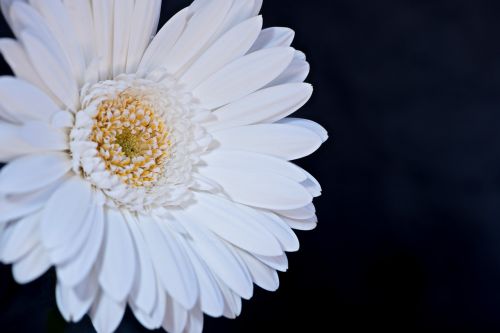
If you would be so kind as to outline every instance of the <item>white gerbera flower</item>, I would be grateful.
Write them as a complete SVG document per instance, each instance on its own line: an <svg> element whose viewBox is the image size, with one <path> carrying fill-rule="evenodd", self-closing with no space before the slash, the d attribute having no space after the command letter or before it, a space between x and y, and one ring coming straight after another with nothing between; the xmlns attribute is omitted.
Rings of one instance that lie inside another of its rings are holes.
<svg viewBox="0 0 500 333"><path fill-rule="evenodd" d="M254 283L271 292L278 288L278 272L288 269L285 251L298 251L299 243L291 228L310 230L317 224L312 199L320 194L320 186L309 173L289 162L313 153L327 138L325 130L314 122L287 117L307 102L313 89L304 82L309 70L304 54L290 47L294 32L285 28L262 29L261 0L198 0L177 14L155 35L162 0L1 0L2 9L17 39L1 39L0 49L17 77L0 77L0 161L8 163L0 172L0 257L3 263L13 264L13 275L20 284L30 282L54 266L57 273L56 299L65 320L77 322L88 312L98 333L115 331L128 305L142 325L150 329L162 327L169 332L201 332L204 314L234 318L241 312L241 298L250 299Z"/></svg>

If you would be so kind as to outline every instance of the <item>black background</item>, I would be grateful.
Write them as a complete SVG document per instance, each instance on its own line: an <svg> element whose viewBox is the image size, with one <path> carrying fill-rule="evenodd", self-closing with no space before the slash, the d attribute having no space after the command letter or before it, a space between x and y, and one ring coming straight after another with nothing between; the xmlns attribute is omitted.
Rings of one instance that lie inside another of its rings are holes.
<svg viewBox="0 0 500 333"><path fill-rule="evenodd" d="M316 154L299 162L322 182L324 195L316 201L320 223L316 231L299 233L302 243L301 251L290 255L290 270L282 275L279 292L270 293L257 289L253 300L244 303L242 316L236 320L206 318L205 332L359 332L376 330L406 332L500 332L500 76L500 1L418 0L325 0L319 1L267 0L263 6L265 26L289 26L297 31L295 47L306 52L313 69L308 80L316 87L312 101L297 114L314 120L327 127L331 138ZM36 332L55 331L60 322L54 302L54 276L50 273L28 286L18 286L12 281L9 266L0 268L0 332ZM189 3L184 0L166 0L163 5L162 22ZM119 332L145 332L128 312ZM86 318L81 324L66 326L65 332L90 332L91 322ZM10 34L4 22L1 27L3 37ZM10 72L2 62L2 74Z"/></svg>

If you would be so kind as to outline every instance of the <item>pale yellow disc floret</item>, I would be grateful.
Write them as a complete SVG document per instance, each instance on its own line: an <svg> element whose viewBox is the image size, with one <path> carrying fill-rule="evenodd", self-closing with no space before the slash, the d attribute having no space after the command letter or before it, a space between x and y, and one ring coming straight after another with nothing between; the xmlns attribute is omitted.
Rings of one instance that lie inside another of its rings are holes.
<svg viewBox="0 0 500 333"><path fill-rule="evenodd" d="M163 166L168 157L170 144L168 131L163 119L155 114L153 107L127 92L122 92L113 98L102 101L98 107L98 111L95 117L90 139L97 144L97 152L104 162L107 170L119 176L125 184L135 187L151 186L157 183L163 175L164 170Z"/></svg>

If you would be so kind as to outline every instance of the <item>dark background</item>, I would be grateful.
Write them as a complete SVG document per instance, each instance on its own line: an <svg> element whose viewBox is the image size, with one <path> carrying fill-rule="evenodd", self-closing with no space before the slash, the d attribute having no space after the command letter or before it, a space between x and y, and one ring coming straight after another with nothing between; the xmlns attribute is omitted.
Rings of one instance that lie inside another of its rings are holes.
<svg viewBox="0 0 500 333"><path fill-rule="evenodd" d="M318 121L329 130L331 138L318 153L299 162L321 180L325 194L316 201L320 223L315 232L299 233L302 243L301 251L290 255L290 270L282 276L279 292L270 293L257 289L253 300L244 303L242 316L236 320L206 319L205 332L359 332L376 330L406 332L500 332L500 112L500 1L422 0L418 1L326 0L319 1L266 0L263 13L266 26L289 26L297 31L295 47L306 52L313 68L309 80L315 87L315 96L298 115ZM12 281L9 266L0 268L0 332L45 332L47 325L60 325L54 299L54 277L51 273L27 286L18 286ZM184 0L165 0L161 23L189 2ZM145 332L129 312L118 332ZM90 332L90 322L87 317L81 324L66 326L65 332ZM2 37L11 34L2 22ZM3 62L1 72L10 73Z"/></svg>

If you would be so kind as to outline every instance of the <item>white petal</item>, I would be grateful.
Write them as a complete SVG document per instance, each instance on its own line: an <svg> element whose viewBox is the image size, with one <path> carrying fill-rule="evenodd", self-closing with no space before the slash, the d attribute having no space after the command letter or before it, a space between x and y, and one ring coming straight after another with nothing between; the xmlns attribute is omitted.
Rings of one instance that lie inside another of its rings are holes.
<svg viewBox="0 0 500 333"><path fill-rule="evenodd" d="M255 221L260 224L275 236L282 246L283 250L287 252L294 252L299 250L299 241L297 237L291 228L278 216L272 213L266 211L258 210L253 210L248 213L253 213L255 217Z"/></svg>
<svg viewBox="0 0 500 333"><path fill-rule="evenodd" d="M135 1L135 6L133 14L129 23L131 25L130 42L128 48L127 63L127 67L126 69L128 73L135 72L143 55L146 48L150 42L157 28L158 24L161 6L161 0L151 0L147 1Z"/></svg>
<svg viewBox="0 0 500 333"><path fill-rule="evenodd" d="M216 132L212 134L213 138L219 142L220 148L225 149L241 150L271 155L289 160L295 160L309 155L316 151L322 144L322 139L314 132L308 129L302 127L284 124L261 124L257 125L238 127Z"/></svg>
<svg viewBox="0 0 500 333"><path fill-rule="evenodd" d="M273 257L260 256L256 255L256 258L270 267L276 270L283 272L287 271L288 267L288 260L286 254L282 254L284 255Z"/></svg>
<svg viewBox="0 0 500 333"><path fill-rule="evenodd" d="M172 213L179 219L183 221L185 228L189 231L190 235L195 241L191 244L198 254L212 271L217 276L232 289L239 294L247 298L251 296L253 292L253 288L251 278L246 268L241 266L234 256L228 249L223 240L217 237L208 229L200 223L205 217L202 212L192 207L196 205L192 205L184 211L176 211Z"/></svg>
<svg viewBox="0 0 500 333"><path fill-rule="evenodd" d="M12 269L14 278L18 284L25 284L33 281L45 273L49 269L51 264L49 259L45 251L41 245L39 245L34 248L25 256L21 260L14 264Z"/></svg>
<svg viewBox="0 0 500 333"><path fill-rule="evenodd" d="M40 14L44 16L47 25L51 32L57 40L65 54L71 67L73 75L77 82L82 83L85 66L85 60L83 50L78 42L74 37L76 33L74 26L70 20L69 14L66 8L60 0L30 0L30 4L39 11Z"/></svg>
<svg viewBox="0 0 500 333"><path fill-rule="evenodd" d="M209 194L204 194L200 193L196 195L197 203L192 205L191 211L197 212L200 216L205 215L204 219L197 221L211 230L222 238L235 245L250 252L265 255L279 255L283 252L277 240L270 234L266 228L255 222L249 212L250 208L234 203L226 199Z"/></svg>
<svg viewBox="0 0 500 333"><path fill-rule="evenodd" d="M255 3L253 9L253 14L256 15L260 12L262 8L263 0L255 0Z"/></svg>
<svg viewBox="0 0 500 333"><path fill-rule="evenodd" d="M58 106L43 92L36 87L28 83L13 77L9 77L5 76L0 78L0 104L13 117L21 122L25 120L39 120L49 122L53 114L59 110Z"/></svg>
<svg viewBox="0 0 500 333"><path fill-rule="evenodd" d="M312 217L312 218L296 220L297 219L283 218L283 219L290 227L297 230L308 231L315 229L317 225L318 220L317 220L316 216Z"/></svg>
<svg viewBox="0 0 500 333"><path fill-rule="evenodd" d="M149 248L153 264L165 290L186 308L191 308L194 304L197 298L198 292L197 284L193 269L184 250L176 243L180 240L174 237L170 232L167 227L162 228L159 222L145 216L139 216L139 225L144 235Z"/></svg>
<svg viewBox="0 0 500 333"><path fill-rule="evenodd" d="M139 221L131 216L131 214L127 213L125 215L127 219L133 241L136 247L138 268L136 271L137 275L131 293L130 297L133 303L145 313L151 313L156 302L157 294L163 293L163 291L157 288L156 274L153 267L147 245L138 225Z"/></svg>
<svg viewBox="0 0 500 333"><path fill-rule="evenodd" d="M252 13L254 2L254 0L250 0L240 1L234 1L223 22L217 31L214 35L212 40L216 39L240 23L248 19L257 15Z"/></svg>
<svg viewBox="0 0 500 333"><path fill-rule="evenodd" d="M71 161L65 153L47 153L43 155L30 155L16 159L8 164L0 170L0 192L8 194L32 192L43 188L63 177L71 168Z"/></svg>
<svg viewBox="0 0 500 333"><path fill-rule="evenodd" d="M69 148L68 139L68 134L63 130L51 126L43 122L30 121L24 124L20 129L19 135L22 140L35 149L42 151L57 151L66 150Z"/></svg>
<svg viewBox="0 0 500 333"><path fill-rule="evenodd" d="M113 47L113 76L115 77L126 72L127 62L127 55L129 51L129 44L133 23L130 22L136 19L134 12L134 0L120 0L114 2L114 24ZM151 1L137 1L137 5L147 3L151 3Z"/></svg>
<svg viewBox="0 0 500 333"><path fill-rule="evenodd" d="M306 175L302 169L287 161L267 155L250 152L233 150L218 150L216 149L203 156L202 159L208 166L233 170L238 170L242 172L254 172L271 173L281 175L297 182L302 182L307 180Z"/></svg>
<svg viewBox="0 0 500 333"><path fill-rule="evenodd" d="M72 77L69 65L63 60L53 55L53 50L48 49L47 45L30 32L24 31L19 35L27 51L29 58L35 69L45 83L56 96L70 109L75 110L79 102L79 97L77 85L77 81Z"/></svg>
<svg viewBox="0 0 500 333"><path fill-rule="evenodd" d="M38 212L22 219L19 221L13 223L12 227L12 233L3 245L1 253L1 258L4 263L14 263L24 256L40 242L40 237L38 233L38 229L41 215Z"/></svg>
<svg viewBox="0 0 500 333"><path fill-rule="evenodd" d="M237 295L222 282L220 280L219 283L225 302L224 317L228 318L233 319L240 315L242 306L241 298ZM245 267L246 269L246 264Z"/></svg>
<svg viewBox="0 0 500 333"><path fill-rule="evenodd" d="M87 215L91 201L91 191L90 184L75 176L68 180L59 188L55 192L48 201L44 208L41 224L41 232L43 245L48 249L63 245L68 242L72 241L72 238L80 228L82 223Z"/></svg>
<svg viewBox="0 0 500 333"><path fill-rule="evenodd" d="M264 289L268 291L276 291L279 286L279 280L277 272L273 269L263 263L247 252L236 249L235 250L239 254L246 264L252 276L253 281L259 286Z"/></svg>
<svg viewBox="0 0 500 333"><path fill-rule="evenodd" d="M120 302L126 299L132 287L134 281L136 265L134 247L126 221L121 213L117 210L109 208L105 210L105 222L106 228L103 252L103 262L99 277L99 282L103 290L116 301Z"/></svg>
<svg viewBox="0 0 500 333"><path fill-rule="evenodd" d="M94 34L93 25L94 27L92 10L90 1L85 1L63 0L63 2L66 8L71 21L74 25L78 42L82 47L86 62L86 64L90 64L91 60L95 56Z"/></svg>
<svg viewBox="0 0 500 333"><path fill-rule="evenodd" d="M211 1L194 13L193 17L190 19L186 28L169 54L164 60L163 64L169 73L175 73L182 69L187 64L204 48L222 23L233 1L231 0L214 0Z"/></svg>
<svg viewBox="0 0 500 333"><path fill-rule="evenodd" d="M213 112L216 117L216 121L210 122L206 126L210 132L244 125L248 125L262 122L271 123L288 116L298 110L308 101L312 94L313 90L311 85L302 83L280 85L260 90L245 97L240 100L227 105Z"/></svg>
<svg viewBox="0 0 500 333"><path fill-rule="evenodd" d="M99 60L99 76L100 80L110 79L112 77L113 47L114 9L114 0L92 0L92 4L94 28L94 33L97 56Z"/></svg>
<svg viewBox="0 0 500 333"><path fill-rule="evenodd" d="M60 283L57 284L56 289L56 300L59 308L67 321L76 322L80 321L89 310L96 296L98 289L97 281L95 276L91 275L75 288L68 287Z"/></svg>
<svg viewBox="0 0 500 333"><path fill-rule="evenodd" d="M250 19L240 24L229 31L214 43L211 47L206 50L200 58L196 60L194 64L190 66L189 70L181 77L180 81L184 83L186 90L191 90L197 86L208 77L219 70L232 61L244 55L248 50L257 37L262 25L262 17L258 16Z"/></svg>
<svg viewBox="0 0 500 333"><path fill-rule="evenodd" d="M37 73L28 57L26 52L22 45L15 40L7 38L2 38L0 41L0 51L16 76L17 77L36 86L48 94L51 98L55 98L55 97ZM60 104L60 101L56 102Z"/></svg>
<svg viewBox="0 0 500 333"><path fill-rule="evenodd" d="M223 298L216 280L210 270L197 253L192 246L188 245L185 248L193 265L199 284L200 296L199 303L204 312L213 317L218 317L223 314L224 304Z"/></svg>
<svg viewBox="0 0 500 333"><path fill-rule="evenodd" d="M322 126L315 122L310 120L298 118L285 118L281 120L278 123L295 126L300 127L311 130L315 133L321 138L323 142L327 141L328 137L328 133Z"/></svg>
<svg viewBox="0 0 500 333"><path fill-rule="evenodd" d="M306 219L310 218L314 216L316 212L314 205L311 203L307 205L306 206L291 210L275 210L275 212L281 215L289 218L298 219Z"/></svg>
<svg viewBox="0 0 500 333"><path fill-rule="evenodd" d="M10 196L3 199L0 196L0 223L5 223L26 216L39 210L46 204L49 199L64 181L63 179L41 190L31 193Z"/></svg>
<svg viewBox="0 0 500 333"><path fill-rule="evenodd" d="M291 45L293 41L295 34L293 30L288 28L280 27L273 27L262 30L262 31L250 50L252 52L262 49L274 47L287 47Z"/></svg>
<svg viewBox="0 0 500 333"><path fill-rule="evenodd" d="M142 325L147 328L151 330L157 329L161 327L164 321L166 309L166 293L161 289L160 282L155 280L154 283L155 288L157 284L158 296L155 300L156 300L154 307L151 312L146 313L140 308L132 304L131 307L135 316Z"/></svg>
<svg viewBox="0 0 500 333"><path fill-rule="evenodd" d="M226 194L233 200L242 204L260 208L285 210L298 208L306 205L312 201L312 197L308 191L302 186L296 182L279 174L254 171L241 170L209 166L198 171L203 175L214 180L222 186Z"/></svg>
<svg viewBox="0 0 500 333"><path fill-rule="evenodd" d="M193 94L200 99L202 105L210 110L234 101L247 95L261 88L281 74L290 63L293 57L294 51L292 48L271 48L252 53L238 59L229 64L206 80L192 92Z"/></svg>
<svg viewBox="0 0 500 333"><path fill-rule="evenodd" d="M77 256L67 263L57 267L57 277L66 285L71 286L75 286L82 282L88 275L91 271L92 267L97 266L98 256L103 241L104 231L104 215L102 206L98 205L94 216L92 228L85 244Z"/></svg>
<svg viewBox="0 0 500 333"><path fill-rule="evenodd" d="M86 243L95 241L93 239L89 239L93 227L97 212L99 208L97 204L92 204L89 209L85 218L81 223L78 230L72 238L70 242L66 242L63 246L59 246L49 250L49 256L51 260L54 264L60 264L73 260L82 254L81 250L85 247Z"/></svg>
<svg viewBox="0 0 500 333"><path fill-rule="evenodd" d="M182 333L187 322L187 311L177 302L171 297L167 297L167 304L165 318L163 324L163 328L170 333Z"/></svg>
<svg viewBox="0 0 500 333"><path fill-rule="evenodd" d="M161 29L154 38L146 50L139 66L138 71L141 75L143 75L159 67L167 56L183 31L187 22L188 8L185 8L172 17Z"/></svg>
<svg viewBox="0 0 500 333"><path fill-rule="evenodd" d="M305 60L305 56L301 51L296 51L294 58L290 64L285 70L282 74L272 81L268 86L272 86L284 84L289 83L298 83L302 82L306 79L309 74L310 70L310 64Z"/></svg>
<svg viewBox="0 0 500 333"><path fill-rule="evenodd" d="M101 291L90 312L90 316L92 320L93 325L97 332L102 333L111 333L115 331L118 327L124 315L125 311L126 303L124 302L117 302L103 292Z"/></svg>
<svg viewBox="0 0 500 333"><path fill-rule="evenodd" d="M203 313L203 312L199 310L201 309L195 308L194 309L190 311L185 330L186 333L201 333L203 329L204 318Z"/></svg>
<svg viewBox="0 0 500 333"><path fill-rule="evenodd" d="M21 136L21 127L16 125L5 123L0 120L0 142L3 142L0 146L0 162L7 162L19 156L35 152L40 149L32 146L24 140Z"/></svg>

